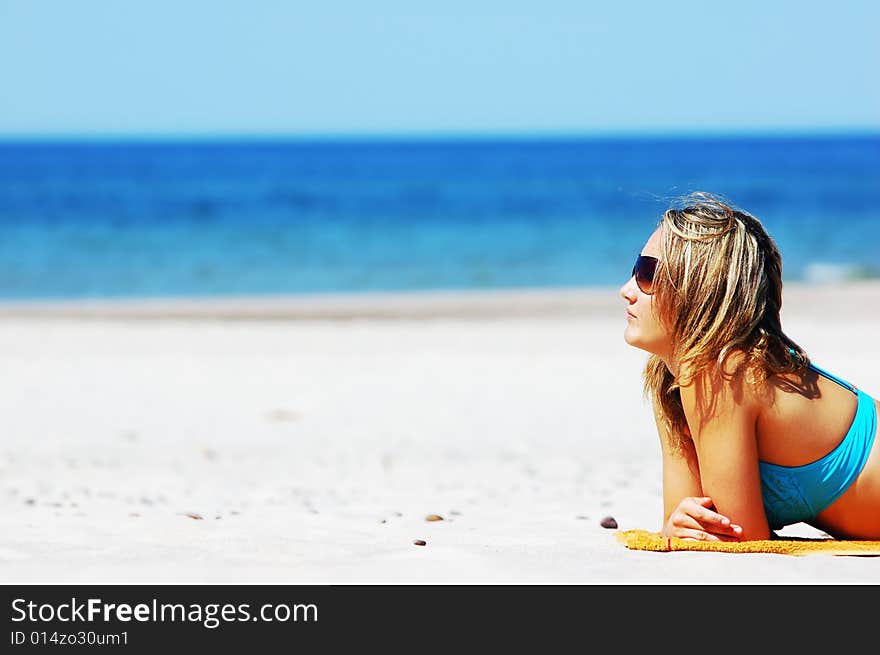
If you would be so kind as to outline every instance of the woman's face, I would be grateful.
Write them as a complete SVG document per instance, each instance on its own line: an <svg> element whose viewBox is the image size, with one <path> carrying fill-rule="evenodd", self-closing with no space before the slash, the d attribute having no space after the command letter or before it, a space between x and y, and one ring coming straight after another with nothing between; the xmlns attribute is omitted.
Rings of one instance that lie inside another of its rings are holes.
<svg viewBox="0 0 880 655"><path fill-rule="evenodd" d="M620 293L621 297L627 301L626 314L627 325L624 334L624 339L630 345L663 357L669 357L671 353L671 342L659 318L657 309L654 304L655 296L646 294L640 290L633 275L621 288ZM660 258L660 246L661 232L659 227L650 237L641 251L641 255Z"/></svg>

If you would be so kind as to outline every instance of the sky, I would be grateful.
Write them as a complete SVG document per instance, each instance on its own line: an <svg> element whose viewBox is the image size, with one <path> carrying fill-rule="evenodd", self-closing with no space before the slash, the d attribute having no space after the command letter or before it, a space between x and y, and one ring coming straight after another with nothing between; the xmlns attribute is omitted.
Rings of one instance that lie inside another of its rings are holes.
<svg viewBox="0 0 880 655"><path fill-rule="evenodd" d="M868 1L791 1L683 2L502 1L423 3L400 0L298 2L219 0L75 0L0 0L0 137L196 136L454 134L880 131L880 38L880 3Z"/></svg>

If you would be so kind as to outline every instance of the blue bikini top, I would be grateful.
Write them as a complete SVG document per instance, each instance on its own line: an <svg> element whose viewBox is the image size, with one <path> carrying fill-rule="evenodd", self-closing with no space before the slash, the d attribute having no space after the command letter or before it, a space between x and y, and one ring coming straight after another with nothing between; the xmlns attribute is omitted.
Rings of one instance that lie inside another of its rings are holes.
<svg viewBox="0 0 880 655"><path fill-rule="evenodd" d="M840 378L811 363L810 368L856 394L858 401L856 414L847 433L839 444L830 452L818 460L801 466L789 467L761 461L759 465L763 503L770 528L777 529L793 523L809 521L839 498L859 475L869 456L876 432L877 417L874 399Z"/></svg>

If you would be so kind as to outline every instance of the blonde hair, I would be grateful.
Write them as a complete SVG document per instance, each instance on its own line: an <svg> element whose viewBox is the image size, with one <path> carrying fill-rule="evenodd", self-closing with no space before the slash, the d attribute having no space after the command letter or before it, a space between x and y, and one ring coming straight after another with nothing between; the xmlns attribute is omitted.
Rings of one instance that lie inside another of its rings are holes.
<svg viewBox="0 0 880 655"><path fill-rule="evenodd" d="M651 355L644 370L644 390L659 409L659 417L679 447L689 433L680 397L680 387L689 385L698 373L714 369L727 376L745 369L748 381L761 387L772 374L797 371L810 364L806 353L782 331L780 317L782 302L782 264L779 249L756 217L733 207L719 196L697 191L679 200L680 208L669 207L660 219L661 241L659 261L654 280L654 305L671 338L674 359L679 363L679 378L673 375L659 356ZM735 352L745 354L732 374L727 374L724 367L729 355Z"/></svg>

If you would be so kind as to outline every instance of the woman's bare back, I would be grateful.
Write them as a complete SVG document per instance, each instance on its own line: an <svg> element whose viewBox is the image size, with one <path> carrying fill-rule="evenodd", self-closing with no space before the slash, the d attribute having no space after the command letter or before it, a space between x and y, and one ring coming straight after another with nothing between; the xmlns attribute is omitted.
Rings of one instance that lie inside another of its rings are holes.
<svg viewBox="0 0 880 655"><path fill-rule="evenodd" d="M849 390L812 370L801 373L774 375L761 395L761 410L757 419L756 436L760 460L782 466L801 466L818 460L833 450L843 439L849 430L856 413L858 398ZM818 514L812 524L835 537L880 538L880 458L880 439L875 438L871 453L861 473L848 489L830 506ZM876 410L880 416L880 401L874 400Z"/></svg>

